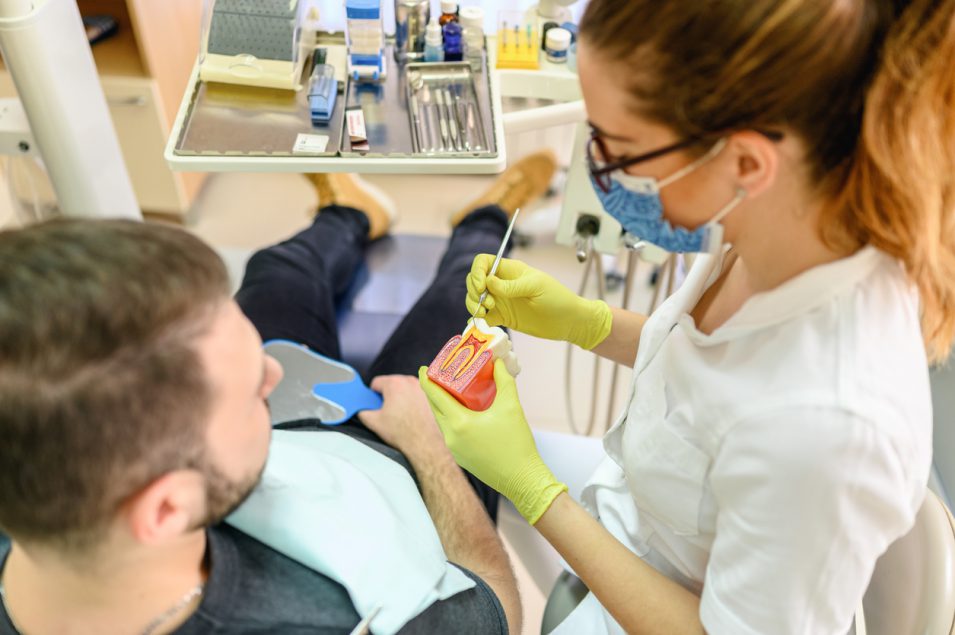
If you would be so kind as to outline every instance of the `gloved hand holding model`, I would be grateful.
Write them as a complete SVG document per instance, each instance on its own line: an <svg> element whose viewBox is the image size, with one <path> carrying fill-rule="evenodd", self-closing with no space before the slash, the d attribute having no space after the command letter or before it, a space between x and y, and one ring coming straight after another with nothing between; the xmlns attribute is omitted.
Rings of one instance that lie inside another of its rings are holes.
<svg viewBox="0 0 955 635"><path fill-rule="evenodd" d="M570 342L587 350L591 350L605 339L611 331L612 317L611 311L606 302L582 298L548 275L518 260L502 259L495 276L488 276L495 258L487 253L475 257L467 282L468 294L466 302L468 311L478 317L484 317L491 326L505 326L536 337ZM483 305L479 305L480 296L487 289L488 293Z"/></svg>
<svg viewBox="0 0 955 635"><path fill-rule="evenodd" d="M567 490L567 486L556 479L539 454L518 397L515 381L508 371L503 360L496 360L494 367L494 378L497 388L496 398L488 409L480 412L471 411L427 377L427 366L419 369L419 380L448 446L458 464L512 501L522 516L532 524L536 523L559 494Z"/></svg>

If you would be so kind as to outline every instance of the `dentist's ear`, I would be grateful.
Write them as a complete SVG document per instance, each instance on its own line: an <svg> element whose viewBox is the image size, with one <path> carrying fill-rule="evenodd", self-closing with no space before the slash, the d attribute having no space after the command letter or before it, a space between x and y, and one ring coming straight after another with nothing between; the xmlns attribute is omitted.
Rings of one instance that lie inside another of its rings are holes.
<svg viewBox="0 0 955 635"><path fill-rule="evenodd" d="M755 131L742 131L731 135L729 142L729 149L735 161L736 179L738 185L746 191L749 198L757 197L774 183L777 176L780 159L780 149L778 143Z"/></svg>

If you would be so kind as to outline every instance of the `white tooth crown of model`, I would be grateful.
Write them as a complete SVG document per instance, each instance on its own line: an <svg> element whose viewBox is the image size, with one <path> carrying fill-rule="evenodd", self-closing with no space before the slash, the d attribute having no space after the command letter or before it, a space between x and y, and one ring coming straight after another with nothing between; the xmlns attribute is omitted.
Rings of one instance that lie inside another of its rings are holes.
<svg viewBox="0 0 955 635"><path fill-rule="evenodd" d="M472 324L477 331L490 338L490 343L487 348L492 352L494 359L503 359L507 370L514 378L518 375L521 369L516 354L513 352L511 342L508 335L502 328L490 326L483 318L472 318L468 323L468 327L465 329L464 334L470 329Z"/></svg>

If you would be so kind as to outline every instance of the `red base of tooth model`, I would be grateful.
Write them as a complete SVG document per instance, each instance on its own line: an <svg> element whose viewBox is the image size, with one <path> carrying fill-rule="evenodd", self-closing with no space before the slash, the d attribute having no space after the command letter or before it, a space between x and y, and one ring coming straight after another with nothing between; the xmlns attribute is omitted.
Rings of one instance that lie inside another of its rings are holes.
<svg viewBox="0 0 955 635"><path fill-rule="evenodd" d="M488 340L479 332L473 329L465 334L466 338L456 335L445 345L429 366L427 376L471 411L483 411L490 407L496 396L496 387L493 376L494 372L493 355L487 348Z"/></svg>

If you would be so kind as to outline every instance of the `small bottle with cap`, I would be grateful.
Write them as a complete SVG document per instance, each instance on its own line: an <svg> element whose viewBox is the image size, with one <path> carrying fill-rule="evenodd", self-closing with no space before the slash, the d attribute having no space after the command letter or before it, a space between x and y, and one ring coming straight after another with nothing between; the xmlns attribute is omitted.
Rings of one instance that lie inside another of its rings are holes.
<svg viewBox="0 0 955 635"><path fill-rule="evenodd" d="M454 22L458 22L458 4L453 0L441 0L440 4L442 13L439 20L440 27L443 27L449 23Z"/></svg>
<svg viewBox="0 0 955 635"><path fill-rule="evenodd" d="M446 23L443 28L444 42L444 59L449 62L454 61L463 61L463 53L462 29L458 21Z"/></svg>
<svg viewBox="0 0 955 635"><path fill-rule="evenodd" d="M485 44L483 25L484 21L484 12L481 7L469 6L460 8L459 17L460 24L463 28L464 52L465 57L471 64L473 70L480 70Z"/></svg>
<svg viewBox="0 0 955 635"><path fill-rule="evenodd" d="M425 62L440 62L444 61L444 54L442 29L438 21L432 17L429 22L426 29L424 58Z"/></svg>
<svg viewBox="0 0 955 635"><path fill-rule="evenodd" d="M571 44L572 36L569 30L559 27L548 29L545 40L545 51L547 60L552 63L567 63L568 53Z"/></svg>

